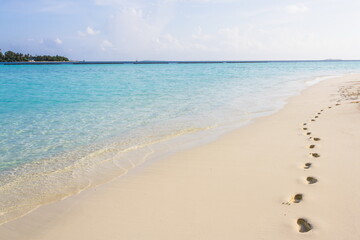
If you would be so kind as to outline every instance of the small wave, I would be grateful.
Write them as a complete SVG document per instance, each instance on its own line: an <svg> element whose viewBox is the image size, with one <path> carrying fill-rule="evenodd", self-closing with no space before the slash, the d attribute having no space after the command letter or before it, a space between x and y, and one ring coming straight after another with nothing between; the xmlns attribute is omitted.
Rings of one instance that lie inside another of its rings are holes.
<svg viewBox="0 0 360 240"><path fill-rule="evenodd" d="M312 86L317 84L325 80L326 80L338 77L338 75L331 75L329 76L323 76L315 77L314 79L306 81L305 84L308 86Z"/></svg>
<svg viewBox="0 0 360 240"><path fill-rule="evenodd" d="M187 128L159 136L148 136L148 140L136 145L125 147L119 142L114 142L102 148L86 152L82 148L78 151L70 152L53 158L40 160L21 166L6 174L0 175L0 195L2 196L0 200L0 225L23 216L42 205L61 200L78 193L86 189L106 182L125 174L131 169L143 163L154 152L150 146L171 140L181 136L209 130L218 127L216 125L200 128ZM129 153L134 153L133 157L129 158Z"/></svg>

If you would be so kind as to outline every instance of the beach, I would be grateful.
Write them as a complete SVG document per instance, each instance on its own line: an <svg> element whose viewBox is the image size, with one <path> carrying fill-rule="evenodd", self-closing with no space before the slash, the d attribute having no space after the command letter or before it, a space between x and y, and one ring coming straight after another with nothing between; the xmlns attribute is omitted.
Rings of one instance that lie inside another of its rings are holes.
<svg viewBox="0 0 360 240"><path fill-rule="evenodd" d="M0 226L0 239L53 239L88 239L259 239L359 239L358 224L360 220L360 195L357 191L360 186L360 178L358 172L360 168L359 108L360 74L352 74L339 78L329 79L308 88L299 95L291 98L283 109L272 115L256 119L251 124L226 134L211 143L185 150L155 161L143 164L140 168L105 184L89 189L60 201L42 206L25 216Z"/></svg>

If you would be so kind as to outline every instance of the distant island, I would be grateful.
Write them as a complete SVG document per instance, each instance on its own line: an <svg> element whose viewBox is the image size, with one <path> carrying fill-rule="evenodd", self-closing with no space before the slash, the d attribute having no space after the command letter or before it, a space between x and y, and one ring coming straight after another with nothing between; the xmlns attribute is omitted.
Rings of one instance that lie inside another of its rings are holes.
<svg viewBox="0 0 360 240"><path fill-rule="evenodd" d="M33 56L29 54L16 53L11 51L7 51L3 54L0 49L0 62L67 62L70 60L66 57L62 56L55 55L57 56L43 55L39 55Z"/></svg>

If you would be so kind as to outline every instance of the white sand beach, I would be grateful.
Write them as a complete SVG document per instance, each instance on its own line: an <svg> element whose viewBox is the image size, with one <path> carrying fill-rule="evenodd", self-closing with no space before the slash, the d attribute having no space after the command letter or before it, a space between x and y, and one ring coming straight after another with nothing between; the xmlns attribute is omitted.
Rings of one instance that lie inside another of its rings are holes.
<svg viewBox="0 0 360 240"><path fill-rule="evenodd" d="M299 96L292 97L286 106L276 114L258 119L251 124L222 136L214 142L177 153L149 164L132 173L58 202L43 206L23 217L0 226L0 239L9 240L77 240L81 239L92 240L104 239L109 240L121 239L132 240L167 240L272 239L318 239L331 240L360 238L360 173L360 104L358 99L360 92L360 75L354 74L324 81L303 91Z"/></svg>

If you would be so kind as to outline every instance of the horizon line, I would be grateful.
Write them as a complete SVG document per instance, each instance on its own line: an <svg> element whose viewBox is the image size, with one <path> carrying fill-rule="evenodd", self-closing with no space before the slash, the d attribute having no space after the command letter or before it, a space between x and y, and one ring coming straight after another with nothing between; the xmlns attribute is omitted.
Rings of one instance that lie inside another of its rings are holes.
<svg viewBox="0 0 360 240"><path fill-rule="evenodd" d="M48 61L48 62L44 61L34 62L4 62L0 63L2 65L47 65L70 64L198 64L205 63L203 64L209 63L207 64L216 63L260 63L283 62L331 62L354 61L360 61L360 59L347 60L339 59L324 59L322 60L234 60L226 61L228 60L220 61L222 60L206 61L179 61L173 60L175 61L158 60L124 61L115 61L107 60L95 61L97 60L90 61L84 60L82 61L72 60L65 62L58 62L54 61L52 62Z"/></svg>

